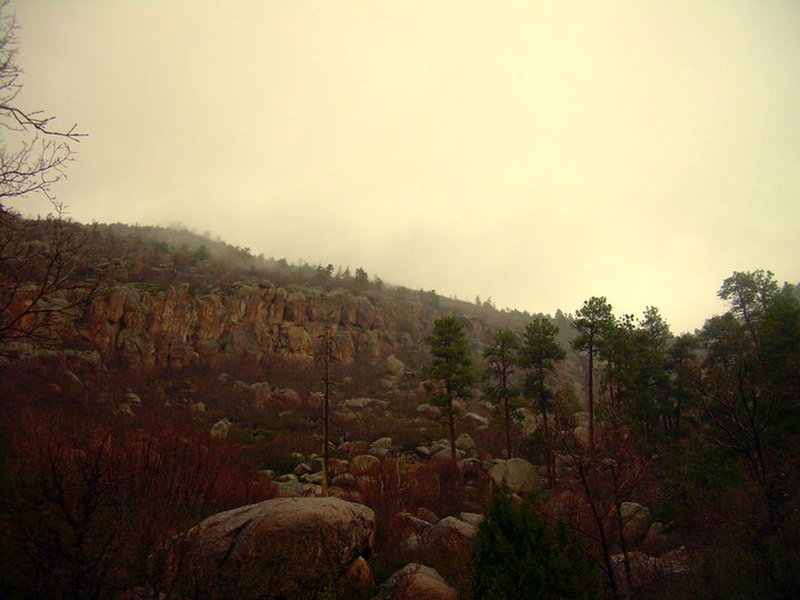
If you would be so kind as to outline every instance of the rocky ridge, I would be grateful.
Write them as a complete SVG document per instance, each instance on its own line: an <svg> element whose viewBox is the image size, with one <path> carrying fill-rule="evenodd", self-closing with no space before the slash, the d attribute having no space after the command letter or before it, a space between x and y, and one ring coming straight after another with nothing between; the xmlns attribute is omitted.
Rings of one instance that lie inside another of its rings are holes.
<svg viewBox="0 0 800 600"><path fill-rule="evenodd" d="M212 365L219 356L244 356L256 361L273 354L309 360L313 355L316 341L322 334L326 324L330 324L335 341L336 358L347 364L359 355L371 359L383 358L409 350L420 344L440 313L432 307L376 293L355 294L344 290L326 291L312 288L289 290L264 282L256 284L236 284L227 289L197 296L188 283L157 290L134 284L115 285L106 293L94 299L84 318L70 323L72 333L91 343L101 354L105 361L118 361L127 366L177 368L199 363ZM489 332L485 324L477 318L462 317L468 332L476 343L485 339Z"/></svg>

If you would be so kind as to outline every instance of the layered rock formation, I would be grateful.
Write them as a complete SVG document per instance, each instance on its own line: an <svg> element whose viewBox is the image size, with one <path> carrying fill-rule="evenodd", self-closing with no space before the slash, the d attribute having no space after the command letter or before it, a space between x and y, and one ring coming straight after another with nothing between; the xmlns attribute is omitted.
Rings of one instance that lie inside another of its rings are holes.
<svg viewBox="0 0 800 600"><path fill-rule="evenodd" d="M158 367L179 367L203 361L212 361L216 355L247 356L257 360L266 355L277 354L309 359L313 354L315 342L329 322L334 336L336 357L348 364L357 354L373 359L387 357L420 343L439 314L434 308L376 293L360 295L341 290L327 292L316 288L288 291L263 281L259 284L236 284L226 290L200 296L193 294L189 283L157 290L130 284L118 285L93 301L84 319L73 323L74 333L89 339L106 360L116 360L131 366ZM398 379L402 362L392 360L387 366L386 377ZM471 330L482 331L482 325L476 324Z"/></svg>

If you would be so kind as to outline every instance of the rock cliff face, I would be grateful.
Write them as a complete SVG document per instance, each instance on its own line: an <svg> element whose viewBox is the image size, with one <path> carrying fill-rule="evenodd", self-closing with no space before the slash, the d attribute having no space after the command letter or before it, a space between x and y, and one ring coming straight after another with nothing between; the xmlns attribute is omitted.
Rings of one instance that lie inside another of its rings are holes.
<svg viewBox="0 0 800 600"><path fill-rule="evenodd" d="M193 294L188 283L157 291L131 284L118 285L92 302L84 318L74 323L77 333L90 341L106 361L118 361L129 366L178 368L195 363L212 363L219 356L246 356L257 360L271 353L309 359L313 356L315 342L322 333L326 322L331 322L339 359L348 364L358 355L373 359L389 356L421 344L439 313L435 308L377 293L358 295L342 290L325 291L313 288L286 290L263 282L259 284L236 284L227 290L200 296ZM464 319L468 331L475 340L485 335L485 327L477 320Z"/></svg>

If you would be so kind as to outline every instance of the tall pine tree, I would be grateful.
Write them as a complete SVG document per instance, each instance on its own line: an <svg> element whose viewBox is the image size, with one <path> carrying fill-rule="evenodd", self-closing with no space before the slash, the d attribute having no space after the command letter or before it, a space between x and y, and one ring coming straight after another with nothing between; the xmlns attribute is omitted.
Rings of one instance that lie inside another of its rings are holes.
<svg viewBox="0 0 800 600"><path fill-rule="evenodd" d="M464 328L461 322L455 316L449 315L436 320L431 334L426 338L426 342L430 347L431 359L426 368L426 375L434 384L434 402L443 409L443 413L448 420L448 427L451 449L451 463L455 469L456 461L454 408L453 400L468 396L473 377L472 365Z"/></svg>

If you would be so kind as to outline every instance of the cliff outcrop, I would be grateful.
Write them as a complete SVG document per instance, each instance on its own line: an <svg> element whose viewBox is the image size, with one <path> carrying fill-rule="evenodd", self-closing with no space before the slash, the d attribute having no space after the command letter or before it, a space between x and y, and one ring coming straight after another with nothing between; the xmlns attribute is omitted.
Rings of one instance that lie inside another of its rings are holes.
<svg viewBox="0 0 800 600"><path fill-rule="evenodd" d="M243 356L257 361L266 356L275 354L305 359L313 357L316 342L329 322L334 336L337 358L347 364L359 356L374 359L407 353L421 343L440 313L432 307L377 293L355 294L346 290L286 289L264 282L257 284L235 284L226 289L196 296L188 283L157 290L134 284L118 284L93 300L84 318L74 322L75 333L90 342L108 362L118 362L129 366L178 368L193 364L212 364L219 356ZM469 331L479 340L485 332L483 324L466 319Z"/></svg>

